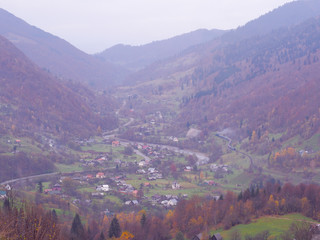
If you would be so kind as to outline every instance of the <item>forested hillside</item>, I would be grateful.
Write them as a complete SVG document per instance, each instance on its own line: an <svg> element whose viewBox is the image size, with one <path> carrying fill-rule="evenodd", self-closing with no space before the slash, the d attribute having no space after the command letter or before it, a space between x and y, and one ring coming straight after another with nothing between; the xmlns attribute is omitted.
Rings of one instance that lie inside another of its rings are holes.
<svg viewBox="0 0 320 240"><path fill-rule="evenodd" d="M97 128L108 129L113 128L116 124L116 119L112 116L104 119L97 115L93 111L85 101L86 95L81 97L49 74L32 63L16 48L7 40L2 37L0 39L0 80L1 86L0 91L1 113L1 124L0 128L2 133L11 133L17 135L40 131L50 132L57 135L70 134L77 136L87 136L96 132Z"/></svg>
<svg viewBox="0 0 320 240"><path fill-rule="evenodd" d="M204 123L213 128L223 128L230 127L242 129L244 133L250 133L254 130L276 132L286 131L290 136L297 134L309 137L319 130L318 124L320 101L318 93L319 89L319 59L320 47L319 43L320 21L318 18L306 22L298 26L287 29L281 29L262 37L256 37L215 50L204 63L197 67L192 74L181 80L180 85L193 85L198 90L191 96L185 96L183 100L183 112L180 119L194 123ZM208 119L207 123L203 120Z"/></svg>

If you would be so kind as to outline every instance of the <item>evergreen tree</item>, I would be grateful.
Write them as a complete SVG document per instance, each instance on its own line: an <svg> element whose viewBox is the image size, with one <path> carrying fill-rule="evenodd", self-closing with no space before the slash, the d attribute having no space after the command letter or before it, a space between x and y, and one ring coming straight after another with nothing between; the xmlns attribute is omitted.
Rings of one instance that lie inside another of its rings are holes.
<svg viewBox="0 0 320 240"><path fill-rule="evenodd" d="M86 239L85 234L85 232L79 216L80 215L76 214L73 220L70 235L70 240L84 240Z"/></svg>
<svg viewBox="0 0 320 240"><path fill-rule="evenodd" d="M102 231L98 240L105 240L105 237L103 232Z"/></svg>
<svg viewBox="0 0 320 240"><path fill-rule="evenodd" d="M111 225L110 223L109 234L109 238L116 237L116 238L120 237L121 233L120 225L119 224L118 220L115 215L115 217L112 220Z"/></svg>
<svg viewBox="0 0 320 240"><path fill-rule="evenodd" d="M10 202L8 198L7 197L4 201L3 205L3 209L5 212L9 212L11 209Z"/></svg>
<svg viewBox="0 0 320 240"><path fill-rule="evenodd" d="M144 227L144 226L146 222L146 216L144 212L143 214L140 221L142 227Z"/></svg>
<svg viewBox="0 0 320 240"><path fill-rule="evenodd" d="M183 233L182 232L178 232L175 237L175 240L184 240L185 239Z"/></svg>
<svg viewBox="0 0 320 240"><path fill-rule="evenodd" d="M52 217L52 219L56 224L58 221L58 217L56 212L54 208L51 213Z"/></svg>
<svg viewBox="0 0 320 240"><path fill-rule="evenodd" d="M41 181L40 182L39 181L37 185L39 186L37 186L38 190L39 193L43 193L43 185Z"/></svg>

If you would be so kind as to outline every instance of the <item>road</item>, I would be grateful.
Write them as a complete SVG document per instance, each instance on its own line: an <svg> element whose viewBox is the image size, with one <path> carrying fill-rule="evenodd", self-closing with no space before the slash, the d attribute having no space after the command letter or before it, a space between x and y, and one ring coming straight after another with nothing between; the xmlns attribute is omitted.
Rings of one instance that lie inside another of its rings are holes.
<svg viewBox="0 0 320 240"><path fill-rule="evenodd" d="M41 179L41 178L61 175L62 176L68 176L76 174L93 173L97 172L99 170L87 170L83 171L65 172L64 173L58 172L43 174L36 175L24 177L14 179L5 181L0 183L0 185L5 185L14 183L22 181L29 180ZM111 167L110 168L100 169L99 171L115 170L115 167Z"/></svg>
<svg viewBox="0 0 320 240"><path fill-rule="evenodd" d="M0 184L1 185L5 185L10 184L21 181L30 180L40 178L52 176L58 175L61 173L57 172L52 173L42 174L30 176L14 179L5 181L1 183Z"/></svg>
<svg viewBox="0 0 320 240"><path fill-rule="evenodd" d="M178 153L186 155L195 155L198 159L199 160L209 160L209 157L202 153L196 151L185 149L181 149L177 147L166 145L157 144L147 143L137 142L124 139L119 139L121 143L126 143L126 147L128 144L132 144L132 145L136 143L139 144L147 144L152 147L159 147L162 149L167 149L175 152ZM139 152L140 154L137 155L148 157Z"/></svg>
<svg viewBox="0 0 320 240"><path fill-rule="evenodd" d="M254 165L253 158L249 155L246 153L242 152L238 150L234 147L232 145L232 139L226 136L220 134L216 134L216 136L221 138L227 141L228 141L228 148L231 150L243 155L249 159L250 163L250 167L254 167Z"/></svg>

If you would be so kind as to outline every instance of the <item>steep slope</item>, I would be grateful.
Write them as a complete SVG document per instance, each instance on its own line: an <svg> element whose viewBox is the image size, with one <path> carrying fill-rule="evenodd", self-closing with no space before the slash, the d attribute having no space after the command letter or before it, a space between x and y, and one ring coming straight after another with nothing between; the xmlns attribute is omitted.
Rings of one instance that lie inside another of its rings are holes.
<svg viewBox="0 0 320 240"><path fill-rule="evenodd" d="M66 80L71 79L79 82L86 83L94 87L104 87L115 84L126 75L127 71L120 67L115 66L110 63L98 59L79 50L64 40L50 34L30 25L22 20L2 9L0 9L0 34L7 38L9 40L33 61L39 66L51 72L58 77Z"/></svg>
<svg viewBox="0 0 320 240"><path fill-rule="evenodd" d="M25 55L6 39L0 36L0 131L3 133L12 133L18 135L41 131L50 132L57 135L66 134L71 134L75 136L86 136L95 132L98 126L105 129L114 127L116 123L115 119L103 119L96 115L81 97L49 74L38 67L29 60Z"/></svg>
<svg viewBox="0 0 320 240"><path fill-rule="evenodd" d="M165 40L157 41L141 46L117 45L108 49L97 55L98 56L113 63L118 64L127 68L131 70L136 71L143 68L152 63L175 55L180 53L184 50L190 47L195 45L204 43L213 39L220 36L226 32L222 30L211 30L201 29L189 33L178 36Z"/></svg>
<svg viewBox="0 0 320 240"><path fill-rule="evenodd" d="M242 128L244 133L251 132L255 129L260 129L278 132L285 132L289 135L299 134L308 137L319 131L320 107L319 83L320 79L320 19L316 18L292 28L275 31L262 37L258 37L232 44L222 49L217 50L211 53L211 58L197 68L192 75L184 79L183 84L194 84L198 90L191 96L185 98L184 107L180 120L209 126L216 129L229 127Z"/></svg>

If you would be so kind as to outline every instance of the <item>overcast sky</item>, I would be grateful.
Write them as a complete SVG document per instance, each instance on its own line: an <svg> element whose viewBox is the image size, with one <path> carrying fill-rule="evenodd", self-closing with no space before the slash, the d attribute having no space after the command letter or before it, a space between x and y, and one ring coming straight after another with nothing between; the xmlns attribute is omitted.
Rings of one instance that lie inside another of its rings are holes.
<svg viewBox="0 0 320 240"><path fill-rule="evenodd" d="M134 45L139 45L158 40L169 38L174 36L201 28L214 29L231 29L243 25L249 21L258 17L284 4L294 0L0 0L0 7L8 11L31 24L60 37L68 41L75 46L88 53L94 53L102 51L112 46L120 43Z"/></svg>

